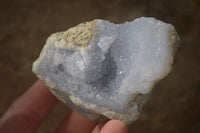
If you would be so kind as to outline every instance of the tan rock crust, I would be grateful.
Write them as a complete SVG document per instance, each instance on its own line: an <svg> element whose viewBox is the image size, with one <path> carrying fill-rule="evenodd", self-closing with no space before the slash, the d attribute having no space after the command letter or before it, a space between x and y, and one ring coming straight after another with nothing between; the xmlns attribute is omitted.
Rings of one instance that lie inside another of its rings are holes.
<svg viewBox="0 0 200 133"><path fill-rule="evenodd" d="M76 26L71 28L64 32L60 32L56 34L56 39L59 41L63 39L67 42L71 42L76 45L78 46L82 46L83 47L87 46L91 39L92 38L95 25L96 25L94 21L88 21L90 22L85 22L80 24Z"/></svg>

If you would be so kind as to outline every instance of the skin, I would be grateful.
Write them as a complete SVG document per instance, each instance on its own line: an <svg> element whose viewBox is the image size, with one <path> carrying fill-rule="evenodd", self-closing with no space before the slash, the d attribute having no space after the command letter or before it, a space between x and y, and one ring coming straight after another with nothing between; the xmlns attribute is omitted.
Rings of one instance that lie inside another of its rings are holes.
<svg viewBox="0 0 200 133"><path fill-rule="evenodd" d="M46 87L42 81L39 80L34 84L20 97L15 101L4 115L0 120L0 133L34 133L42 122L48 115L54 107L58 102L58 99L50 93L49 89ZM105 123L106 122L93 122L74 111L71 111L61 123L55 130L55 133L127 133L127 127L125 124L118 120L111 120Z"/></svg>

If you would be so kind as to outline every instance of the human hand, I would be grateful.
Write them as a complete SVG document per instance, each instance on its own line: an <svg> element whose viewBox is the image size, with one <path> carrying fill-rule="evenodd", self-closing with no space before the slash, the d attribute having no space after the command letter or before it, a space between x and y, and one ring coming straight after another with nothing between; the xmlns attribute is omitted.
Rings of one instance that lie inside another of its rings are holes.
<svg viewBox="0 0 200 133"><path fill-rule="evenodd" d="M57 98L51 94L48 88L44 85L42 81L38 80L35 84L28 89L22 96L15 101L1 119L0 122L0 133L34 133L42 122L58 102ZM100 123L94 122L93 122L82 116L74 111L71 111L69 115L65 118L57 128L55 131L57 133L127 133L127 129L126 125L121 122L117 120L111 120L106 123L98 122Z"/></svg>

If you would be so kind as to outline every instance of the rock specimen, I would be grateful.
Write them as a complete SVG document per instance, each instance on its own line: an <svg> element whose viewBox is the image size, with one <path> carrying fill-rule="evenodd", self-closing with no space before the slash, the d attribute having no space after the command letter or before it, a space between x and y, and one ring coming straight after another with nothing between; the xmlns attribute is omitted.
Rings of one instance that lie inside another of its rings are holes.
<svg viewBox="0 0 200 133"><path fill-rule="evenodd" d="M123 24L114 24L108 21L98 19L88 22L80 24L65 31L52 34L48 39L39 57L33 64L33 72L49 87L51 91L56 97L76 111L92 120L101 120L107 118L120 120L127 124L129 124L138 118L141 109L151 92L153 85L169 73L175 52L180 40L173 26L152 18L147 18L143 17L137 19L132 22L127 22Z"/></svg>

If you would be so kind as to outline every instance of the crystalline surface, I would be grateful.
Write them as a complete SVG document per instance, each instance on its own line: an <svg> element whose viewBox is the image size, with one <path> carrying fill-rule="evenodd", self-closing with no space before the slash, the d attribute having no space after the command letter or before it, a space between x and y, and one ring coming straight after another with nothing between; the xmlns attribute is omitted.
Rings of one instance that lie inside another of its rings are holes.
<svg viewBox="0 0 200 133"><path fill-rule="evenodd" d="M78 112L87 117L94 120L107 118L114 119L118 119L128 124L133 121L136 120L143 105L150 94L153 86L156 82L166 76L170 70L176 48L179 43L179 38L173 26L152 18L145 18L143 17L131 22L127 22L123 24L115 24L102 20L96 20L81 24L66 31L53 34L48 38L46 44L43 49L38 60L35 61L33 65L33 72L50 87L51 92L62 101Z"/></svg>

